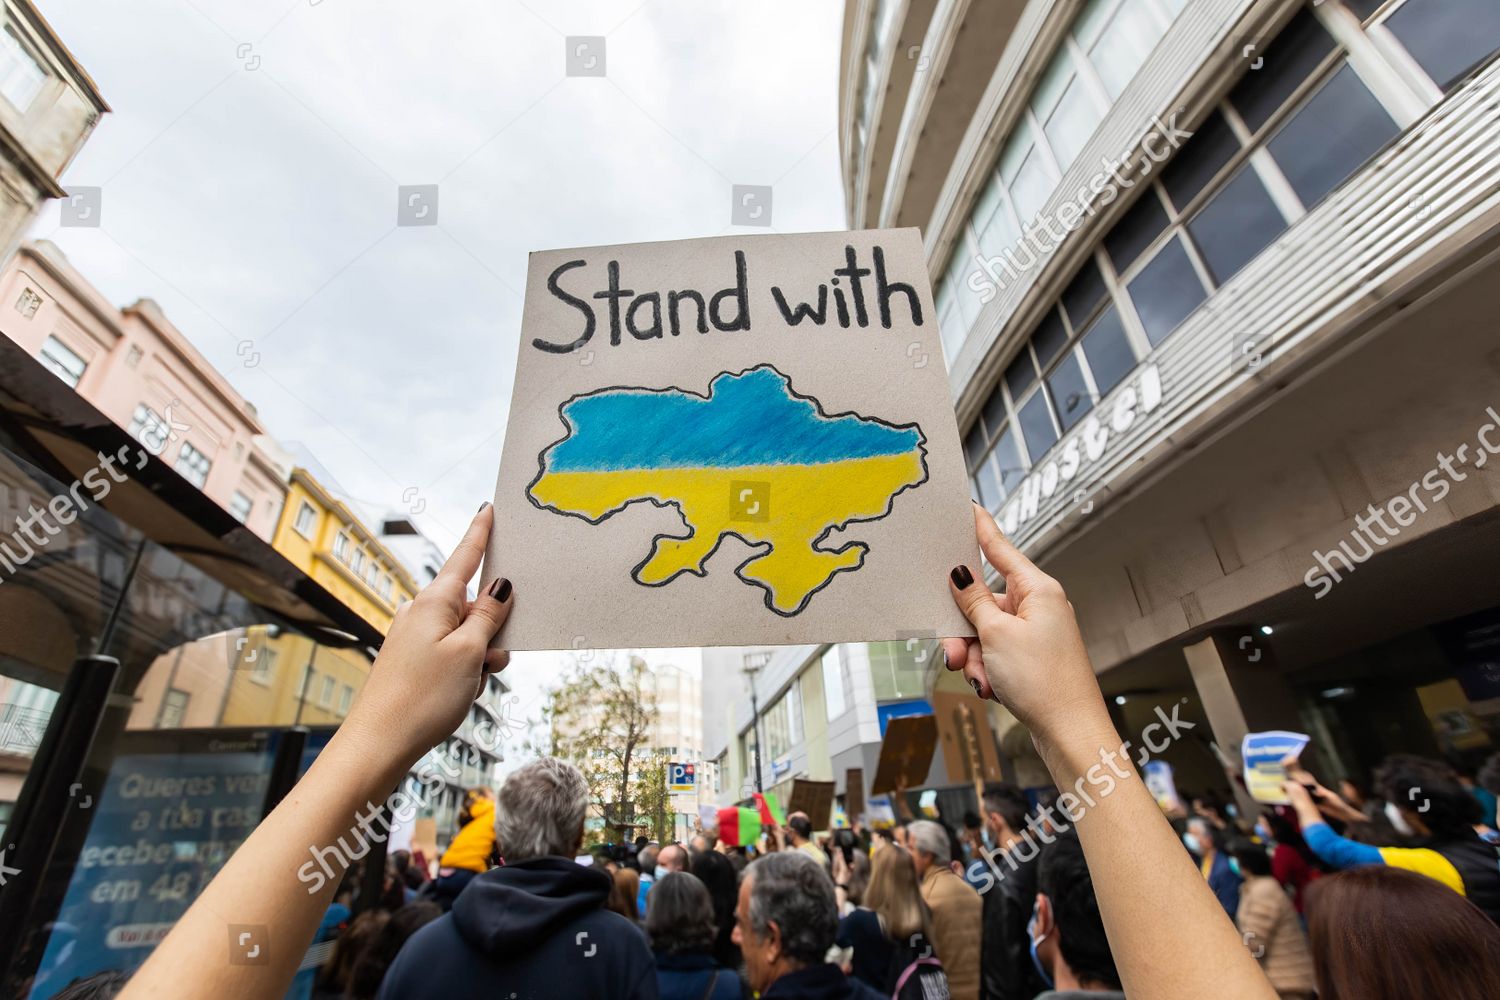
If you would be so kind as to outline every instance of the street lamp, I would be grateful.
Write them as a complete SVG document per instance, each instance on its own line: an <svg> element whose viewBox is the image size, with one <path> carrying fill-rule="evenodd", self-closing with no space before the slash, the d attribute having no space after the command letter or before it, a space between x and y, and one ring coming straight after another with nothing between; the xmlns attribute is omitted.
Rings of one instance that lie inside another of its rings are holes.
<svg viewBox="0 0 1500 1000"><path fill-rule="evenodd" d="M745 663L741 672L746 676L749 686L752 705L752 730L754 737L755 787L757 792L764 792L761 764L761 743L758 725L758 703L755 685L755 677L760 671L763 664L756 660Z"/></svg>

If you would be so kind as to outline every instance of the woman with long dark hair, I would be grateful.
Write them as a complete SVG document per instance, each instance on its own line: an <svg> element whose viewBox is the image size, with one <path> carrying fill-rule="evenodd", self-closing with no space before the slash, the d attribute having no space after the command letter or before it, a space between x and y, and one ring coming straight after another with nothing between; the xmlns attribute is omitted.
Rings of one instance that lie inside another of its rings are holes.
<svg viewBox="0 0 1500 1000"><path fill-rule="evenodd" d="M691 873L697 877L708 891L712 904L716 933L713 949L714 959L722 966L741 971L743 961L739 947L732 940L738 896L739 874L731 859L724 854L711 850L692 854L689 864Z"/></svg>
<svg viewBox="0 0 1500 1000"><path fill-rule="evenodd" d="M695 875L685 872L669 872L653 884L646 922L646 928L656 958L658 991L661 1000L740 1000L743 991L739 977L734 970L717 964L711 951L716 934L712 899L703 883Z"/></svg>
<svg viewBox="0 0 1500 1000"><path fill-rule="evenodd" d="M1308 887L1307 912L1319 1000L1407 1000L1430 997L1445 1000L1493 1000L1500 995L1500 929L1476 906L1435 879L1399 868L1371 865L1324 877Z"/></svg>

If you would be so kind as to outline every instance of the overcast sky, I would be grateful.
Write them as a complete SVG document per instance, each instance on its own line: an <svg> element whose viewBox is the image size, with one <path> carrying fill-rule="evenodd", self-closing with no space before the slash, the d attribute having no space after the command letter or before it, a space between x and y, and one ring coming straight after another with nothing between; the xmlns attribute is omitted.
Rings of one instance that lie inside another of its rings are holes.
<svg viewBox="0 0 1500 1000"><path fill-rule="evenodd" d="M423 0L131 0L41 0L40 8L113 106L62 182L103 187L100 228L59 228L57 202L45 209L32 234L56 241L80 271L118 305L149 296L258 410L275 438L303 442L359 503L378 510L425 503L419 522L446 550L493 488L510 401L527 253L536 249L717 235L730 231L731 186L774 185L773 229L788 232L844 228L835 128L842 4L829 0L546 2ZM397 226L398 185L439 184L438 226ZM567 39L605 35L604 78L566 75ZM523 693L542 670L511 671Z"/></svg>

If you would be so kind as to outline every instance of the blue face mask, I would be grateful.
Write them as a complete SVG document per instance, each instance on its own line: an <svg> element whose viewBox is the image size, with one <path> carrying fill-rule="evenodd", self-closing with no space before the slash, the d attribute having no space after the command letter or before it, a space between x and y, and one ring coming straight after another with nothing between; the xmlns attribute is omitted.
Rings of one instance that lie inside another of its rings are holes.
<svg viewBox="0 0 1500 1000"><path fill-rule="evenodd" d="M1192 854L1201 856L1202 852L1201 845L1195 834L1189 832L1183 834L1181 839L1184 845Z"/></svg>
<svg viewBox="0 0 1500 1000"><path fill-rule="evenodd" d="M1047 971L1038 955L1038 946L1040 942L1033 936L1036 922L1035 910L1027 926L1030 957L1036 972L1048 990L1054 989L1054 981Z"/></svg>
<svg viewBox="0 0 1500 1000"><path fill-rule="evenodd" d="M1237 876L1243 877L1238 860L1235 858L1231 857L1226 860L1231 871Z"/></svg>
<svg viewBox="0 0 1500 1000"><path fill-rule="evenodd" d="M654 877L656 880L660 880L668 873L668 869L659 864L655 866L654 873Z"/></svg>

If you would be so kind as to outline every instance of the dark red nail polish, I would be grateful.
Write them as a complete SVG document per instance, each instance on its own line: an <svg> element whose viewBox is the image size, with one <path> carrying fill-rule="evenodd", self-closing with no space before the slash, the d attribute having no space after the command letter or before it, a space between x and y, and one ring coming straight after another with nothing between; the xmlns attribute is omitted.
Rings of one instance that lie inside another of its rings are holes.
<svg viewBox="0 0 1500 1000"><path fill-rule="evenodd" d="M512 584L507 578L497 578L488 588L487 593L500 603L504 603L510 596L512 592Z"/></svg>
<svg viewBox="0 0 1500 1000"><path fill-rule="evenodd" d="M486 508L491 506L491 501L483 501L479 507L477 512L483 512Z"/></svg>
<svg viewBox="0 0 1500 1000"><path fill-rule="evenodd" d="M963 565L959 565L952 569L950 576L955 586L959 589L965 589L974 583L973 577L967 566Z"/></svg>
<svg viewBox="0 0 1500 1000"><path fill-rule="evenodd" d="M982 694L980 682L976 679L971 678L970 681L971 686L977 697L983 697Z"/></svg>

